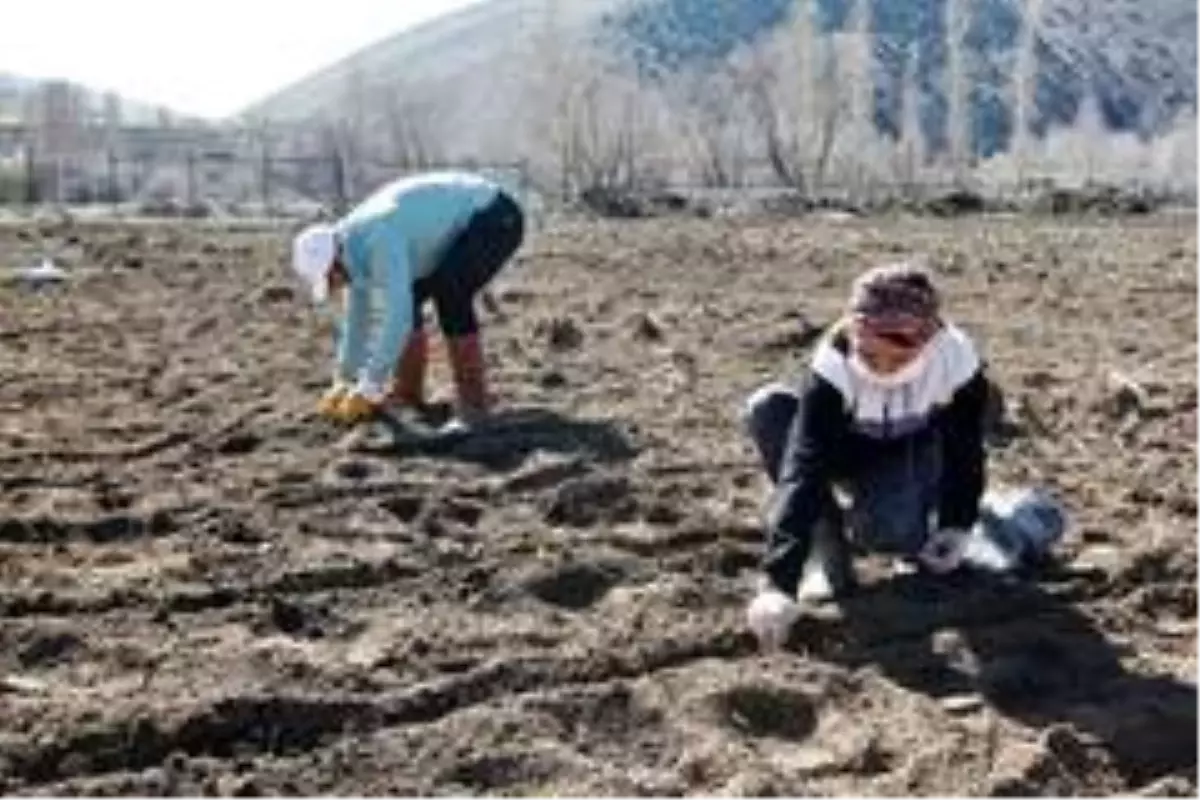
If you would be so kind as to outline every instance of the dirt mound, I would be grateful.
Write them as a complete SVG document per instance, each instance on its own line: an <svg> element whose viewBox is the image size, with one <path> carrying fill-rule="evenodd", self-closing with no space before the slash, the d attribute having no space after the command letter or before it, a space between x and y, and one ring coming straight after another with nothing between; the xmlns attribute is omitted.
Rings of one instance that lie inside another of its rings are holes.
<svg viewBox="0 0 1200 800"><path fill-rule="evenodd" d="M1071 215L1094 214L1108 216L1141 215L1148 214L1170 203L1170 198L1148 191L1133 190L1110 186L1097 186L1080 189L1052 188L1040 193L1032 200L1030 207L1034 212L1059 215Z"/></svg>
<svg viewBox="0 0 1200 800"><path fill-rule="evenodd" d="M8 794L287 794L954 795L1196 793L1195 221L1147 215L1111 228L1095 219L689 219L681 215L641 223L565 222L530 241L519 268L502 277L485 335L502 410L479 437L423 441L397 423L347 432L319 423L312 409L328 378L330 335L285 277L286 238L279 233L184 222L108 224L51 219L0 229L0 249L24 264L48 249L75 276L67 285L36 294L0 288L0 677L0 789ZM859 594L804 618L784 653L761 655L742 618L757 575L765 482L738 422L739 403L766 380L794 374L863 266L912 253L942 265L949 313L979 339L998 387L988 419L994 483L1046 485L1066 500L1074 521L1059 558L1019 585L964 579L931 584L865 558ZM434 386L449 376L435 339Z"/></svg>
<svg viewBox="0 0 1200 800"><path fill-rule="evenodd" d="M670 215L689 214L707 218L711 213L706 205L693 201L682 195L667 191L647 191L601 187L591 187L581 192L577 204L583 209L602 218L619 219L637 219Z"/></svg>

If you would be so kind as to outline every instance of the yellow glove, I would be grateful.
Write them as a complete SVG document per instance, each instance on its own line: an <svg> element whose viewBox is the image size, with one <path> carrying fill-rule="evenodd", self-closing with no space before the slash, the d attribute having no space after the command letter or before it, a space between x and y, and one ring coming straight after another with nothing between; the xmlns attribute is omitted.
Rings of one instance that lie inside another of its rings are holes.
<svg viewBox="0 0 1200 800"><path fill-rule="evenodd" d="M337 419L339 415L339 407L350 391L349 387L341 382L337 382L321 397L316 408L318 415L327 419Z"/></svg>
<svg viewBox="0 0 1200 800"><path fill-rule="evenodd" d="M343 396L338 404L334 413L334 418L340 423L351 425L370 419L376 415L380 408L380 404L369 399L359 392L351 392Z"/></svg>

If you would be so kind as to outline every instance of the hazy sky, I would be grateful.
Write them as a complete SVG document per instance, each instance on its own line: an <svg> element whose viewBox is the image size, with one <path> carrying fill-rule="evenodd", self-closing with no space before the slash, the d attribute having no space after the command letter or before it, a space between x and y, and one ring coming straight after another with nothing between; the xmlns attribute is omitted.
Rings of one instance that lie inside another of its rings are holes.
<svg viewBox="0 0 1200 800"><path fill-rule="evenodd" d="M165 104L180 112L216 117L230 114L282 86L404 28L479 1L476 0L196 0L4 0L0 7L0 71L42 78L61 77L154 104Z"/></svg>

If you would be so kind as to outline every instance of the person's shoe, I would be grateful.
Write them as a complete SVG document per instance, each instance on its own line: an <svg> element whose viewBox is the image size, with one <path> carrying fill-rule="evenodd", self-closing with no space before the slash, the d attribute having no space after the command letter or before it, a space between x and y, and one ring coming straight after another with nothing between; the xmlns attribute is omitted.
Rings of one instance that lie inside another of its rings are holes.
<svg viewBox="0 0 1200 800"><path fill-rule="evenodd" d="M821 603L831 601L837 597L838 593L826 570L810 561L806 566L802 577L797 589L797 601L808 603Z"/></svg>
<svg viewBox="0 0 1200 800"><path fill-rule="evenodd" d="M422 329L413 333L403 352L392 387L387 399L388 403L420 410L425 407L425 380L427 371L429 342L427 333Z"/></svg>
<svg viewBox="0 0 1200 800"><path fill-rule="evenodd" d="M841 532L841 528L828 521L823 521L816 526L809 555L805 562L797 592L797 599L802 602L813 603L827 602L847 595L857 586L849 545Z"/></svg>

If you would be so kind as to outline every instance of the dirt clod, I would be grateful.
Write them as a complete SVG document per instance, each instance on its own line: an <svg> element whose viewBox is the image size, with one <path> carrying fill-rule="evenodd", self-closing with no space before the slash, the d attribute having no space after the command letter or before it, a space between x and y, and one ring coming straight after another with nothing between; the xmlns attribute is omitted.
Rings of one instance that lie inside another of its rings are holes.
<svg viewBox="0 0 1200 800"><path fill-rule="evenodd" d="M573 320L568 318L555 318L547 321L539 322L535 330L536 335L543 336L551 349L557 351L565 351L578 349L582 346L584 339L583 332Z"/></svg>

